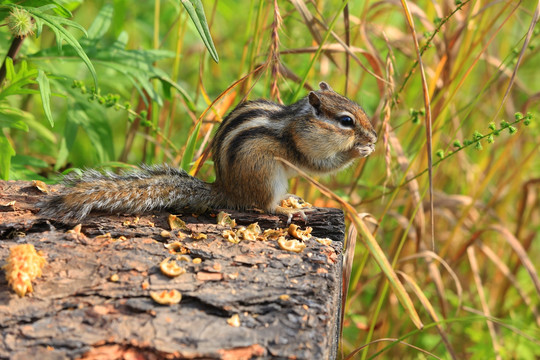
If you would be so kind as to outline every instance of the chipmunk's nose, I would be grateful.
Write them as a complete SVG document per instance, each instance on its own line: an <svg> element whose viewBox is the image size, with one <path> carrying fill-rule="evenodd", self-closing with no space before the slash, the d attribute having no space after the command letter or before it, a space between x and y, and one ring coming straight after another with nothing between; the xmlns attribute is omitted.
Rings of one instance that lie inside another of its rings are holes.
<svg viewBox="0 0 540 360"><path fill-rule="evenodd" d="M375 144L377 141L378 140L376 131L372 129L371 130L363 131L362 132L363 137L371 144Z"/></svg>
<svg viewBox="0 0 540 360"><path fill-rule="evenodd" d="M371 138L373 144L375 144L376 143L378 139L376 131L373 129L372 128L371 133L372 137Z"/></svg>

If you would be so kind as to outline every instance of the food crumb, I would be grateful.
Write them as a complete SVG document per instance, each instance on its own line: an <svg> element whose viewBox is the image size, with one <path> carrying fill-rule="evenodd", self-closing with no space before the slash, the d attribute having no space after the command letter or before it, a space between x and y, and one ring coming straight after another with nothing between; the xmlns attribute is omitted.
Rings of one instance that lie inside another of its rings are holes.
<svg viewBox="0 0 540 360"><path fill-rule="evenodd" d="M178 304L181 300L182 297L180 292L176 290L172 290L168 291L166 290L161 291L163 292L157 292L151 291L150 293L150 297L157 303L163 305L167 305Z"/></svg>
<svg viewBox="0 0 540 360"><path fill-rule="evenodd" d="M4 267L6 280L11 287L20 297L24 297L26 293L29 293L33 291L32 282L34 280L42 275L42 268L47 263L41 252L37 252L32 244L22 244L11 247L7 263Z"/></svg>
<svg viewBox="0 0 540 360"><path fill-rule="evenodd" d="M235 314L228 319L227 318L227 322L230 326L235 327L239 327L240 325L240 319L238 314Z"/></svg>

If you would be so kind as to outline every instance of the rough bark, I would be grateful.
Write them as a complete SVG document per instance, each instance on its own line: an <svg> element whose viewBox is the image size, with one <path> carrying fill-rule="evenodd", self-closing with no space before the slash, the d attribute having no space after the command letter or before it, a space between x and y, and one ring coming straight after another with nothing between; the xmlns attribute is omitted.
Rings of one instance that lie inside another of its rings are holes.
<svg viewBox="0 0 540 360"><path fill-rule="evenodd" d="M323 245L313 238L306 241L307 247L300 254L282 250L275 241L242 241L237 244L229 243L220 234L227 228L216 224L215 214L180 216L187 224L187 230L171 230L167 222L168 212L139 216L100 214L92 215L82 223L81 233L67 231L74 226L39 217L35 204L47 196L29 182L0 182L0 266L4 265L11 246L22 243L30 243L45 254L47 260L42 277L34 281L34 292L22 298L9 289L2 269L0 273L0 358L29 359L61 359L65 358L104 359L129 358L167 359L171 358L190 359L208 358L232 359L269 358L322 359L335 357L341 287L341 254L344 229L342 212L335 209L317 209L307 217L315 236L334 239L330 245ZM160 273L159 264L168 257L175 258L164 245L179 240L185 252L192 258L201 258L201 263L178 261L188 271L179 277L170 278ZM263 229L285 227L285 218L263 214L233 212L231 217L241 224L257 222ZM165 306L154 303L148 292L175 289L182 293L182 300L178 305ZM232 327L226 320L236 314L240 315L240 327ZM196 240L189 236L192 232L207 234L207 239ZM113 274L118 274L118 281L110 281ZM163 230L170 232L170 238L163 236ZM303 228L307 225L301 220L297 223Z"/></svg>

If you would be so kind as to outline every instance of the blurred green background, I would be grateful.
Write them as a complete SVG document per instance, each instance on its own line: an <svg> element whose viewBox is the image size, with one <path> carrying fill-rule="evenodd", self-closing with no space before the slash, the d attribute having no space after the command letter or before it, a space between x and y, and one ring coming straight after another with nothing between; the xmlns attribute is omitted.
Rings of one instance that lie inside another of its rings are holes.
<svg viewBox="0 0 540 360"><path fill-rule="evenodd" d="M540 216L539 110L540 96L538 2L529 1L350 1L204 1L205 17L191 18L181 1L0 1L0 57L8 71L0 86L0 173L1 178L56 181L60 173L83 167L115 168L144 163L168 163L189 169L200 159L221 119L242 99L265 98L284 103L294 102L323 80L364 107L379 135L376 153L336 176L319 179L363 215L380 245L408 290L427 329L418 332L395 298L380 270L358 239L344 319L343 354L356 358L535 359L540 356L539 278L538 271ZM303 179L291 180L291 191L319 206L338 206ZM208 26L220 62L214 61L195 25ZM430 208L427 144L432 144L433 168L433 219ZM214 178L209 159L197 175L209 182ZM17 44L21 45L12 62L3 58ZM422 67L416 61L421 53Z"/></svg>

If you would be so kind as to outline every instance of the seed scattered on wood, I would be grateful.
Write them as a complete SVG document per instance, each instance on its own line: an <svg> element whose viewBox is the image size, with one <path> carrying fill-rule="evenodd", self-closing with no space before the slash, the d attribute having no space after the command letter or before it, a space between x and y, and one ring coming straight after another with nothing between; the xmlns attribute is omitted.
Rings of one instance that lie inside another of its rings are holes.
<svg viewBox="0 0 540 360"><path fill-rule="evenodd" d="M290 240L286 240L285 237L280 237L278 240L278 245L279 245L281 249L289 251L298 253L303 251L306 247L307 246L303 243L295 239Z"/></svg>
<svg viewBox="0 0 540 360"><path fill-rule="evenodd" d="M164 290L160 292L156 292L152 291L150 293L150 297L157 303L163 305L167 305L178 304L181 300L182 297L180 292L176 290L172 290L168 291Z"/></svg>
<svg viewBox="0 0 540 360"><path fill-rule="evenodd" d="M234 315L227 319L227 322L230 326L235 327L239 327L240 325L240 319L238 314L234 314Z"/></svg>
<svg viewBox="0 0 540 360"><path fill-rule="evenodd" d="M170 262L170 258L167 258L160 263L160 268L163 274L170 277L176 277L185 273L186 273L186 270L178 265L175 261Z"/></svg>

